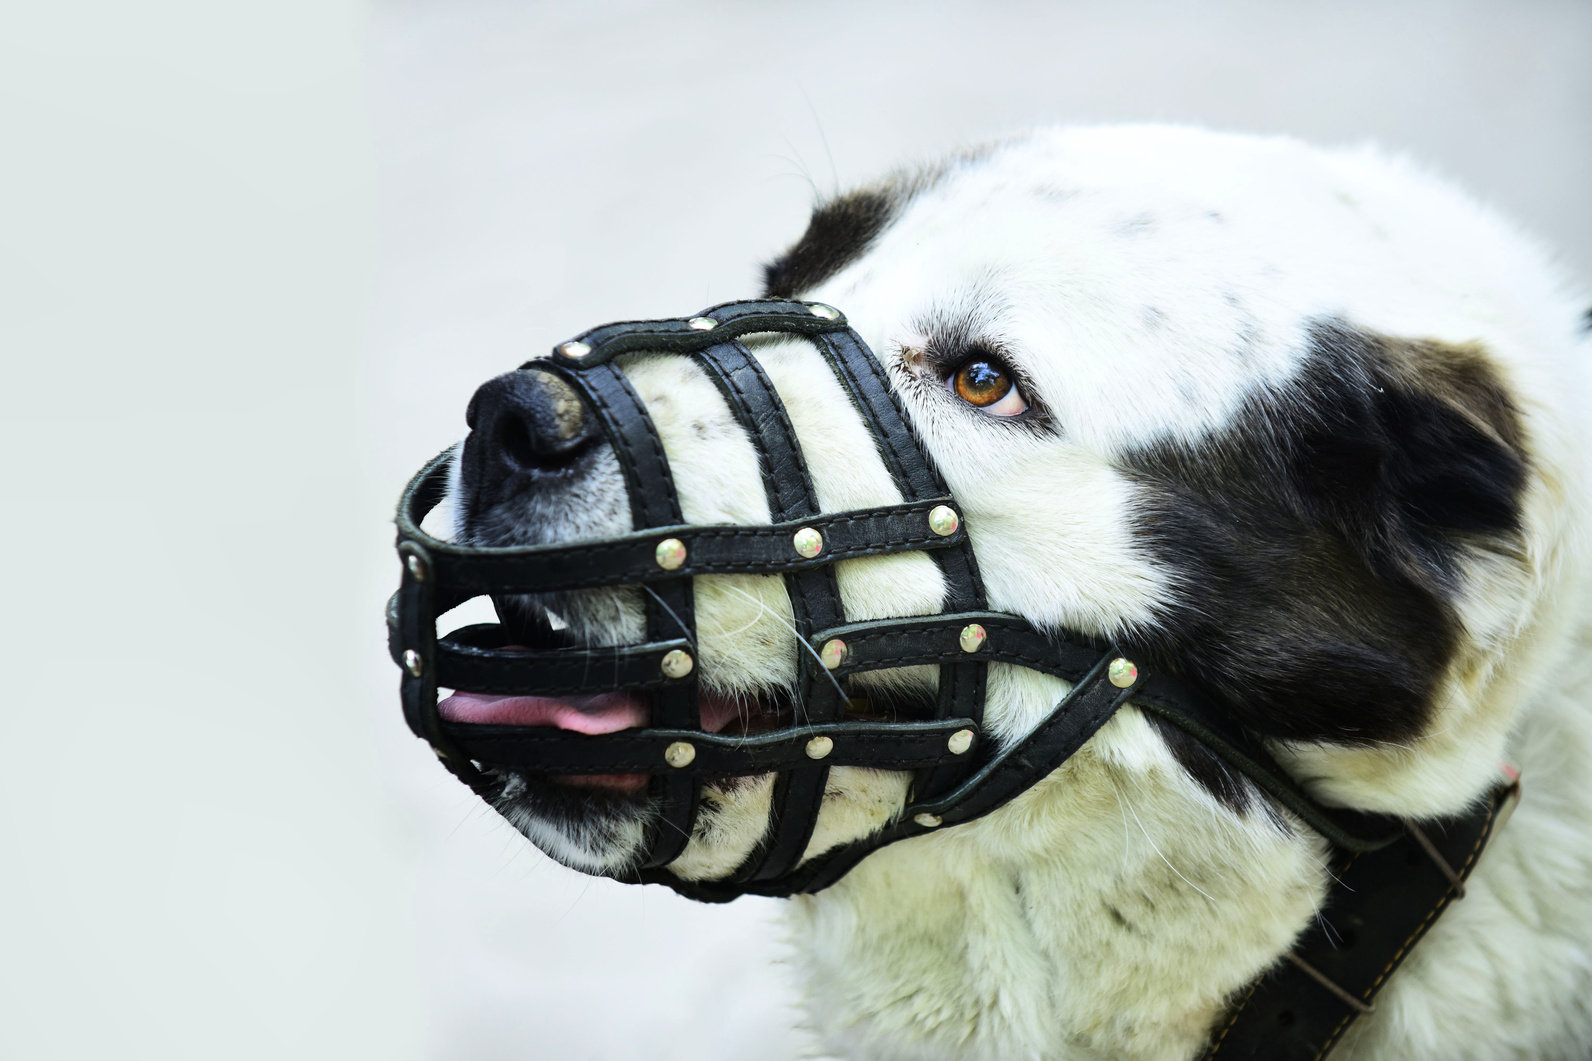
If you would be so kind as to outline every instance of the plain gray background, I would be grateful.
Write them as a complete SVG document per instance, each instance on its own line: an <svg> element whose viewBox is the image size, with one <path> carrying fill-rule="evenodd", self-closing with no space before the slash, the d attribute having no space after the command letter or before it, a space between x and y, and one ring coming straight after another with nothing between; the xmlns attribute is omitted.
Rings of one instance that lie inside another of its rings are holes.
<svg viewBox="0 0 1592 1061"><path fill-rule="evenodd" d="M770 901L712 908L559 870L492 818L402 729L377 615L394 581L389 506L410 471L463 433L463 407L475 386L575 331L612 318L678 314L756 291L757 265L798 234L812 199L909 158L1046 122L1156 119L1294 134L1329 144L1375 139L1450 174L1554 244L1584 279L1592 263L1592 3L647 3L158 2L140 5L59 2L8 11L0 31L0 424L6 443L1 651L6 757L0 772L0 1056L7 1058L784 1058L804 1051Z"/></svg>

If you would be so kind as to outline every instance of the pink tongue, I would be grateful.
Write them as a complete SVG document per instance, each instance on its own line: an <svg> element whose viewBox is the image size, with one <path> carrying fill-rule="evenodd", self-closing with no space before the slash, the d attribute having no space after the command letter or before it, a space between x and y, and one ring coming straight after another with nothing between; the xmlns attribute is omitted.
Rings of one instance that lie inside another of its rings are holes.
<svg viewBox="0 0 1592 1061"><path fill-rule="evenodd" d="M648 707L636 697L618 692L575 697L566 700L531 696L500 696L460 691L438 704L439 715L450 721L467 723L536 726L549 726L585 734L604 734L645 725L648 718Z"/></svg>
<svg viewBox="0 0 1592 1061"><path fill-rule="evenodd" d="M585 734L604 734L646 726L649 720L649 708L640 698L626 693L616 692L560 699L530 696L501 696L460 691L440 702L437 709L443 718L452 722L552 727ZM703 696L700 702L703 727L707 732L720 732L738 713L734 704L711 696Z"/></svg>

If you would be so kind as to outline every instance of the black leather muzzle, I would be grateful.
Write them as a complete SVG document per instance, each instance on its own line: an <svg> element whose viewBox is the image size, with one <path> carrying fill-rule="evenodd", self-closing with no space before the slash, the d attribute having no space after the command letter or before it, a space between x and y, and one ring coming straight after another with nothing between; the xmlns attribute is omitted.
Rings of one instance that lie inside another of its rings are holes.
<svg viewBox="0 0 1592 1061"><path fill-rule="evenodd" d="M453 772L492 803L504 783L496 768L551 774L648 774L656 808L639 877L702 900L819 891L884 844L970 821L998 808L1056 769L1128 700L1190 733L1340 847L1371 851L1403 835L1398 821L1319 807L1198 693L1134 649L1079 633L1037 629L1018 616L988 611L964 515L910 429L879 364L839 311L821 304L766 300L724 304L692 318L612 324L590 331L521 367L558 376L583 402L591 423L562 431L548 410L531 407L506 427L509 447L529 446L522 463L566 458L601 435L612 445L627 487L634 532L605 539L523 547L451 545L420 530L421 520L446 494L452 450L434 459L409 483L396 518L404 581L388 612L391 653L401 667L405 720ZM693 578L726 574L782 575L803 645L796 654L797 684L790 725L754 736L704 732L699 715ZM759 455L773 524L764 526L684 524L663 443L644 405L613 359L635 350L691 357L716 384ZM791 421L767 375L737 336L756 332L800 336L822 354L862 418L903 499L900 504L858 511L822 512ZM622 586L643 589L647 640L637 645L523 651L500 625L470 626L439 639L436 618L469 599ZM753 855L726 881L686 882L667 870L693 834L703 778L769 774L777 774L768 828ZM594 737L553 728L448 722L437 711L438 686L482 693L556 697L622 690L645 693L651 704L649 726ZM943 614L849 623L834 576L838 560L921 551L938 563L946 588ZM909 803L891 824L869 837L804 860L833 766L859 766L913 772ZM1031 734L1000 745L982 729L988 664L1023 666L1065 679L1073 688ZM937 705L929 720L889 722L847 720L845 679L862 671L924 665L939 667Z"/></svg>

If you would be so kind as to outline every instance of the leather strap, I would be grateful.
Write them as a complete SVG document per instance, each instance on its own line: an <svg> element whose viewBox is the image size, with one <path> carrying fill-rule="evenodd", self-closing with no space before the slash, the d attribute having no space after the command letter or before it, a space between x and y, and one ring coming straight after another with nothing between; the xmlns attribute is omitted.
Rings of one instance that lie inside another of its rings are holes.
<svg viewBox="0 0 1592 1061"><path fill-rule="evenodd" d="M1227 1017L1215 1028L1203 1061L1322 1061L1356 1019L1374 1005L1379 990L1461 890L1448 871L1461 881L1469 877L1505 810L1518 795L1517 784L1498 788L1470 814L1418 827L1444 865L1430 854L1413 827L1378 851L1342 852L1332 867L1334 882L1323 910L1287 957L1239 995Z"/></svg>
<svg viewBox="0 0 1592 1061"><path fill-rule="evenodd" d="M473 758L534 772L586 774L601 773L649 773L657 775L754 775L779 770L809 769L816 765L853 765L897 769L910 769L977 757L977 736L965 744L951 742L956 733L972 732L970 718L918 722L860 723L818 723L747 736L736 733L707 733L693 729L651 728L588 736L542 727L441 723L446 739ZM691 760L678 768L668 762L669 748L682 743L691 745ZM817 755L812 741L829 741Z"/></svg>
<svg viewBox="0 0 1592 1061"><path fill-rule="evenodd" d="M700 355L700 362L718 386L758 451L771 515L776 521L797 521L813 527L821 507L796 432L770 379L745 347L737 342L710 347ZM768 825L761 841L729 879L738 881L782 876L792 868L806 848L826 786L832 757L819 760L791 761L775 780ZM892 549L910 539L930 535L926 506L898 508L897 524L888 529L868 516L858 516L856 522L824 523L824 538L830 560L862 554L859 550L883 545ZM832 565L785 573L785 580L798 638L808 637L813 628L844 621L844 610ZM796 731L816 735L815 725L840 721L843 703L834 682L816 671L806 654L798 652L794 663L798 677L796 704L801 716L792 720Z"/></svg>
<svg viewBox="0 0 1592 1061"><path fill-rule="evenodd" d="M678 525L684 521L663 445L644 404L621 371L609 362L575 372L560 368L555 370L583 399L599 421L613 447L626 480L635 529ZM647 866L663 866L677 858L692 836L700 797L700 774L655 775L650 789L658 804L658 817L648 845ZM642 587L649 642L684 638L695 656L693 584L690 579L677 579ZM684 678L652 689L651 725L667 729L701 729L697 698L697 667Z"/></svg>

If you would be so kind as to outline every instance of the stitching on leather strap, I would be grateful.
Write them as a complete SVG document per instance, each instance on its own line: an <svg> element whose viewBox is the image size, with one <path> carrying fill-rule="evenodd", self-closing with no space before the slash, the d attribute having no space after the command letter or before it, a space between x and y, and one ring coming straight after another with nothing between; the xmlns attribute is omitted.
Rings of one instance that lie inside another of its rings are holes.
<svg viewBox="0 0 1592 1061"><path fill-rule="evenodd" d="M1362 1001L1369 1001L1402 959L1409 949L1425 932L1430 924L1451 902L1453 893L1451 887L1442 892L1437 902L1401 945L1372 983L1361 995ZM1498 804L1495 794L1490 794L1487 813L1467 858L1458 871L1462 879L1466 877L1489 837L1492 823ZM1360 1014L1350 1011L1342 1020L1327 1039L1312 1061L1322 1061L1328 1054L1348 1027Z"/></svg>
<svg viewBox="0 0 1592 1061"><path fill-rule="evenodd" d="M1227 1037L1248 1005L1260 984L1260 978L1256 978L1250 985L1248 990L1240 1001L1235 1005L1229 1018L1223 1026L1219 1035L1213 1040L1206 1053L1202 1055L1201 1061L1209 1061L1216 1056L1222 1047Z"/></svg>

